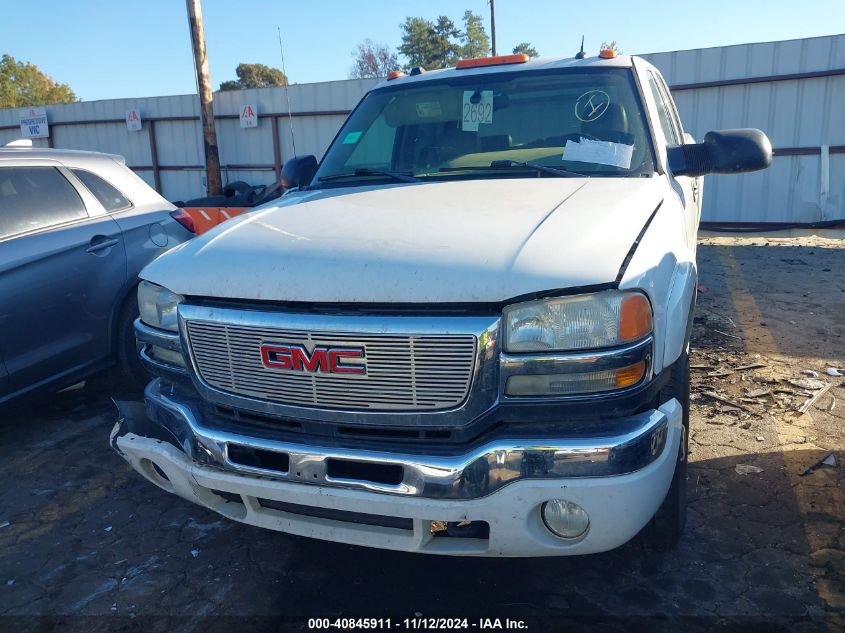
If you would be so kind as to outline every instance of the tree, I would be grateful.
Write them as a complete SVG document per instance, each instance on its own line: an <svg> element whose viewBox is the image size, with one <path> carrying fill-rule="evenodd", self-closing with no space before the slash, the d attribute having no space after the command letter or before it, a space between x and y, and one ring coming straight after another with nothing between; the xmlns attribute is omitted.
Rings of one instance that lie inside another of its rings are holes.
<svg viewBox="0 0 845 633"><path fill-rule="evenodd" d="M436 22L419 17L408 17L400 27L402 31L402 43L397 50L409 60L406 69L418 66L428 69L436 69L443 68L453 65L456 60L460 58L460 44L456 41L462 34L451 19L445 16L439 16Z"/></svg>
<svg viewBox="0 0 845 633"><path fill-rule="evenodd" d="M41 71L33 64L26 62L18 62L10 55L4 54L0 60L0 108L23 107L65 103L69 103L79 100L68 85L56 82Z"/></svg>
<svg viewBox="0 0 845 633"><path fill-rule="evenodd" d="M464 14L464 32L462 36L463 45L460 51L462 58L472 58L489 56L490 52L490 40L484 26L481 16L467 9Z"/></svg>
<svg viewBox="0 0 845 633"><path fill-rule="evenodd" d="M258 63L240 63L235 70L238 80L231 80L220 83L220 91L283 86L288 85L288 79L281 70Z"/></svg>
<svg viewBox="0 0 845 633"><path fill-rule="evenodd" d="M387 45L374 43L371 39L367 38L364 42L358 45L356 50L352 52L355 62L349 73L349 78L384 78L391 71L399 68L399 62L396 54L391 52Z"/></svg>
<svg viewBox="0 0 845 633"><path fill-rule="evenodd" d="M539 57L539 53L530 43L526 42L522 42L513 48L513 54L526 54L530 58L535 58Z"/></svg>

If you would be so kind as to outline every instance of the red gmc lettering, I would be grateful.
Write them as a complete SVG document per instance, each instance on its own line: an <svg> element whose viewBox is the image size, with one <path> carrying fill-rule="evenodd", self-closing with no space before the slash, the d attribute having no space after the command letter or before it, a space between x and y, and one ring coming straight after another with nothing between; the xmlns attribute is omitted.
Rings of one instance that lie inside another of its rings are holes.
<svg viewBox="0 0 845 633"><path fill-rule="evenodd" d="M319 371L324 373L328 373L327 354L326 348L319 347L315 348L310 358L306 349L300 346L296 346L291 349L292 364L294 370L306 371L311 373Z"/></svg>
<svg viewBox="0 0 845 633"><path fill-rule="evenodd" d="M323 346L315 347L311 354L303 345L282 345L263 343L261 347L261 356L263 364L268 368L301 371L311 373L331 373L361 375L366 375L366 367L362 365L344 365L344 359L365 358L363 349L343 348L331 348Z"/></svg>
<svg viewBox="0 0 845 633"><path fill-rule="evenodd" d="M366 374L366 368L361 365L342 365L340 361L344 358L364 358L363 350L357 349L333 349L328 352L329 365L331 373L338 373L362 375Z"/></svg>

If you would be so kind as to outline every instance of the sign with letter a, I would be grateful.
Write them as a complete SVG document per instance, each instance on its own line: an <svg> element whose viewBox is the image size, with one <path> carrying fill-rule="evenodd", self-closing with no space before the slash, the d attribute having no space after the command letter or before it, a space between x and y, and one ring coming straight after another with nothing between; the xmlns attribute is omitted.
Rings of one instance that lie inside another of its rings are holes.
<svg viewBox="0 0 845 633"><path fill-rule="evenodd" d="M138 110L128 110L125 117L127 129L130 131L140 131L142 128L142 121L140 113Z"/></svg>
<svg viewBox="0 0 845 633"><path fill-rule="evenodd" d="M240 128L253 128L258 126L258 116L256 104L247 104L242 106L240 113Z"/></svg>
<svg viewBox="0 0 845 633"><path fill-rule="evenodd" d="M44 107L35 107L21 110L20 115L20 123L21 133L24 138L44 138L49 137L49 130L46 112Z"/></svg>

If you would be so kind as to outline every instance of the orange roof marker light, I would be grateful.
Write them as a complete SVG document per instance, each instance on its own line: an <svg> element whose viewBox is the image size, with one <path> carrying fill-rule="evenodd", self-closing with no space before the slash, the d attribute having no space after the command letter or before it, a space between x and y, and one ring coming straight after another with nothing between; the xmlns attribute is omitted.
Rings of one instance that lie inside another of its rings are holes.
<svg viewBox="0 0 845 633"><path fill-rule="evenodd" d="M605 59L611 59L617 57L617 52L616 43L615 41L610 44L604 44L601 49L599 53L599 57Z"/></svg>
<svg viewBox="0 0 845 633"><path fill-rule="evenodd" d="M488 57L483 57L461 60L457 62L456 67L458 69L473 68L478 67L509 64L524 63L529 60L529 55L522 53L518 54L514 54Z"/></svg>
<svg viewBox="0 0 845 633"><path fill-rule="evenodd" d="M389 72L387 76L388 81L405 76L404 72L400 70L394 70L390 72Z"/></svg>

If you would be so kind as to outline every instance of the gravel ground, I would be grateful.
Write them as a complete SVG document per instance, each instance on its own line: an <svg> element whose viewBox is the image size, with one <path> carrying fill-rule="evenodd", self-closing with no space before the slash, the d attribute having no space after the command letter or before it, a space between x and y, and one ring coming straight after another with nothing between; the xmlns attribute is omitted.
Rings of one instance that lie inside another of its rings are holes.
<svg viewBox="0 0 845 633"><path fill-rule="evenodd" d="M465 560L385 552L288 536L234 523L158 490L138 476L106 444L116 413L101 379L83 389L40 398L0 412L0 630L218 630L279 628L269 617L355 616L405 618L416 614L471 617L525 618L532 630L547 630L553 624L594 630L599 623L612 630L727 630L837 631L845 628L845 468L845 378L827 375L827 367L845 368L845 245L840 239L703 238L700 250L700 291L692 351L693 398L689 479L690 510L688 530L677 549L660 555L633 543L606 554L565 559ZM802 471L830 453L835 461L802 476ZM828 383L831 387L802 413L802 405ZM306 620L287 620L287 627L307 631Z"/></svg>

